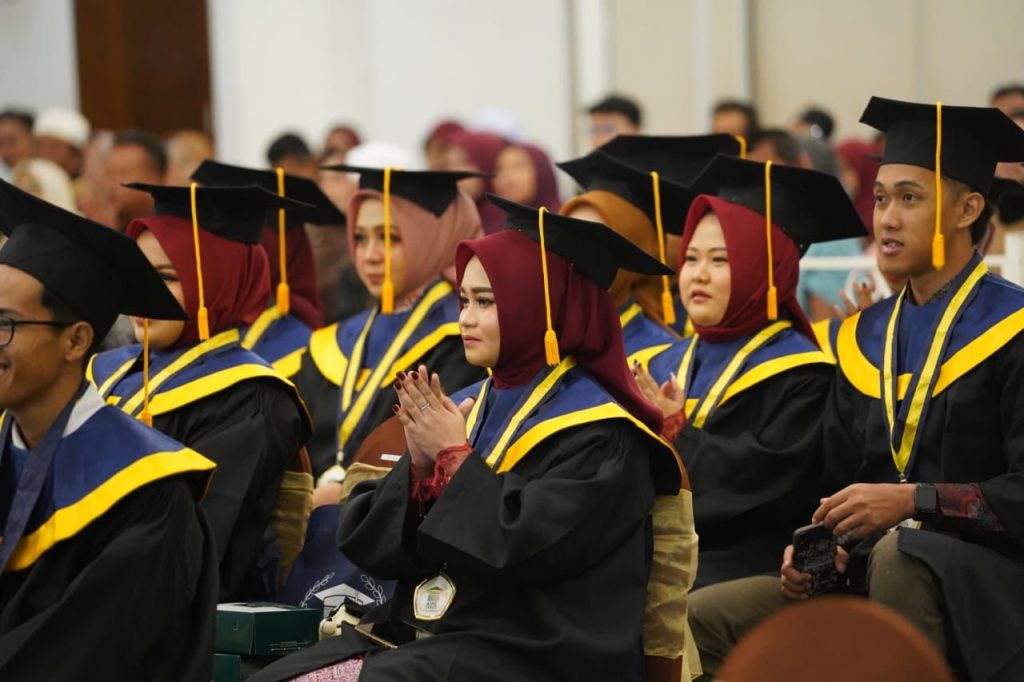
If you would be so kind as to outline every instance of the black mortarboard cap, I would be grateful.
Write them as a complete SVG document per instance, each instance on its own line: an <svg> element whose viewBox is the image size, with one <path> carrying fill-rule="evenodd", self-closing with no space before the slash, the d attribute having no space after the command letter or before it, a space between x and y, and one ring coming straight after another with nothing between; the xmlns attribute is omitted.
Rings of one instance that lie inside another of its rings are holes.
<svg viewBox="0 0 1024 682"><path fill-rule="evenodd" d="M1012 180L1001 178L994 178L990 192L989 197L1000 220L1004 223L1013 223L1024 217L1024 185Z"/></svg>
<svg viewBox="0 0 1024 682"><path fill-rule="evenodd" d="M65 210L27 193L0 180L0 230L10 238L0 251L0 263L16 268L32 276L60 298L93 327L97 339L104 338L119 314L166 320L186 320L187 316L134 241L123 234Z"/></svg>
<svg viewBox="0 0 1024 682"><path fill-rule="evenodd" d="M713 158L718 154L740 156L744 145L737 137L726 134L690 136L665 136L619 135L598 149L645 173L656 170L662 178L686 186L690 185Z"/></svg>
<svg viewBox="0 0 1024 682"><path fill-rule="evenodd" d="M548 250L566 259L582 274L606 289L610 287L619 269L650 275L664 276L673 274L672 270L602 223L583 220L546 212L544 216L544 241ZM507 213L506 227L519 230L539 243L538 209L487 193L488 200Z"/></svg>
<svg viewBox="0 0 1024 682"><path fill-rule="evenodd" d="M771 219L798 247L802 253L813 243L865 236L867 231L848 195L837 178L829 174L797 167L773 164L771 170ZM691 190L699 194L715 195L727 201L744 206L762 215L766 214L765 163L750 161L731 156L717 155L691 186Z"/></svg>
<svg viewBox="0 0 1024 682"><path fill-rule="evenodd" d="M223 238L251 245L260 244L263 227L268 223L268 212L280 209L302 211L311 209L311 205L282 197L254 185L242 187L197 187L196 192L197 221L200 228ZM154 199L155 205L154 214L175 216L191 222L192 218L190 187L160 185L141 183L127 183L125 187L150 193Z"/></svg>
<svg viewBox="0 0 1024 682"><path fill-rule="evenodd" d="M457 196L457 182L472 177L490 177L490 174L465 171L408 171L391 168L390 193L413 202L439 217L444 213ZM385 169L360 167L341 164L323 167L327 170L359 174L359 188L383 192Z"/></svg>
<svg viewBox="0 0 1024 682"><path fill-rule="evenodd" d="M286 212L286 226L291 229L301 227L305 222L321 225L344 225L346 221L344 213L336 207L313 180L296 175L284 174L284 196L310 205L312 208ZM254 169L227 164L206 159L192 175L192 179L206 186L225 187L238 187L250 185L256 185L271 193L278 194L278 176L275 170ZM273 216L268 225L275 228L278 220Z"/></svg>
<svg viewBox="0 0 1024 682"><path fill-rule="evenodd" d="M606 153L601 148L593 151L583 157L555 164L568 174L586 191L607 191L637 207L656 224L653 179L649 173L630 166ZM666 233L681 234L689 206L695 196L690 190L663 177L659 177L659 188L662 224Z"/></svg>
<svg viewBox="0 0 1024 682"><path fill-rule="evenodd" d="M1024 161L1024 131L1011 119L995 108L942 105L941 166L940 174L959 181L982 193L988 193L998 161ZM872 97L860 118L861 122L886 133L885 150L880 164L908 164L935 171L937 108L935 104L915 103Z"/></svg>

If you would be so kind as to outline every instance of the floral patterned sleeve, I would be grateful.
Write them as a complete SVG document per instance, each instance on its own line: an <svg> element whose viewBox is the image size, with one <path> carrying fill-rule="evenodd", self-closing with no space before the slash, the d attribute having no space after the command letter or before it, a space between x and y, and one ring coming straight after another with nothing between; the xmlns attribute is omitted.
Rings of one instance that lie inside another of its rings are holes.
<svg viewBox="0 0 1024 682"><path fill-rule="evenodd" d="M939 509L941 517L936 525L940 528L976 535L994 535L1006 533L1007 529L989 505L978 484L957 484L945 483L935 485L938 495Z"/></svg>

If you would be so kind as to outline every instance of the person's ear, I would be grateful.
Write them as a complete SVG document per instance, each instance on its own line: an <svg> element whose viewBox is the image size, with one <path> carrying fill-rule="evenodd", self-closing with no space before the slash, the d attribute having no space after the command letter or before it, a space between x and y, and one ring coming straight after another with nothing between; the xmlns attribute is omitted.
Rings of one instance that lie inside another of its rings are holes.
<svg viewBox="0 0 1024 682"><path fill-rule="evenodd" d="M969 229L981 215L985 207L985 198L980 192L971 192L960 198L957 204L957 216L956 229Z"/></svg>
<svg viewBox="0 0 1024 682"><path fill-rule="evenodd" d="M65 330L65 337L67 340L67 347L65 359L70 362L76 362L88 357L89 353L93 346L95 335L92 326L88 323L84 321L80 321L73 324Z"/></svg>

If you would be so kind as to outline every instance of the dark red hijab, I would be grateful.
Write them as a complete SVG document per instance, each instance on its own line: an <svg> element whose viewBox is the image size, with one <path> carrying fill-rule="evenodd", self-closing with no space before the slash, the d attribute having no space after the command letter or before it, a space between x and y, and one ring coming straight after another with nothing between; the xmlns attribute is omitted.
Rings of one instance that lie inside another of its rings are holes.
<svg viewBox="0 0 1024 682"><path fill-rule="evenodd" d="M536 194L527 204L538 207L545 207L551 212L558 212L562 206L553 165L547 153L537 146L525 143L515 145L524 150L529 157L535 170L536 184Z"/></svg>
<svg viewBox="0 0 1024 682"><path fill-rule="evenodd" d="M271 291L267 255L263 248L225 239L199 229L205 301L208 311L211 336L234 327L253 323L267 306ZM126 233L135 240L145 229L152 232L178 273L185 299L185 309L190 317L173 348L184 348L199 343L197 320L199 307L199 299L192 222L174 216L158 215L135 220L127 228Z"/></svg>
<svg viewBox="0 0 1024 682"><path fill-rule="evenodd" d="M858 185L857 192L851 197L856 209L869 233L873 235L873 217L875 201L873 189L880 165L881 150L877 145L859 140L849 140L836 147L835 154L851 167L855 172L858 178Z"/></svg>
<svg viewBox="0 0 1024 682"><path fill-rule="evenodd" d="M683 234L681 262L685 262L686 250L701 219L712 211L720 221L726 245L731 274L731 289L729 301L722 321L714 327L707 327L692 323L700 338L710 342L726 341L754 334L769 324L767 309L768 274L764 216L743 206L710 195L698 195L689 209ZM796 294L799 275L799 249L774 223L771 228L774 269L774 282L777 290L779 317L792 320L795 329L817 344L809 322L798 302Z"/></svg>
<svg viewBox="0 0 1024 682"><path fill-rule="evenodd" d="M463 149L478 171L486 173L494 173L498 155L508 144L507 140L496 134L484 132L462 131L451 134L450 145ZM487 200L485 194L478 197L474 197L485 233L489 234L502 228L506 213ZM489 177L485 182L485 193L493 193L493 183Z"/></svg>
<svg viewBox="0 0 1024 682"><path fill-rule="evenodd" d="M467 264L474 255L478 257L490 280L496 301L501 336L499 357L492 374L496 387L503 388L525 385L546 367L543 337L546 330L546 320L539 244L517 230L504 230L481 239L459 243L456 255L457 278L460 284ZM553 326L557 334L561 356L574 355L580 367L586 370L629 412L656 433L661 433L662 414L641 395L628 368L618 313L609 294L569 265L565 259L550 252L547 257Z"/></svg>
<svg viewBox="0 0 1024 682"><path fill-rule="evenodd" d="M304 227L300 226L285 231L288 281L290 289L290 312L312 329L317 329L323 326L322 310L312 251ZM262 231L261 242L268 256L271 285L271 292L275 292L280 280L279 234L276 228L267 227Z"/></svg>

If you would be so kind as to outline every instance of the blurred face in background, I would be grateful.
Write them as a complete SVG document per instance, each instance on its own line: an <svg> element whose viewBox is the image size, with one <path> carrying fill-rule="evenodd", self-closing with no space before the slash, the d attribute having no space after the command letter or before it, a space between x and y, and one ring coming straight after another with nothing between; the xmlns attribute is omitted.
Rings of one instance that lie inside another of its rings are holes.
<svg viewBox="0 0 1024 682"><path fill-rule="evenodd" d="M537 174L532 160L527 152L520 147L510 146L500 153L496 162L496 176L493 181L495 192L499 195L517 202L528 204L532 202L537 193Z"/></svg>

